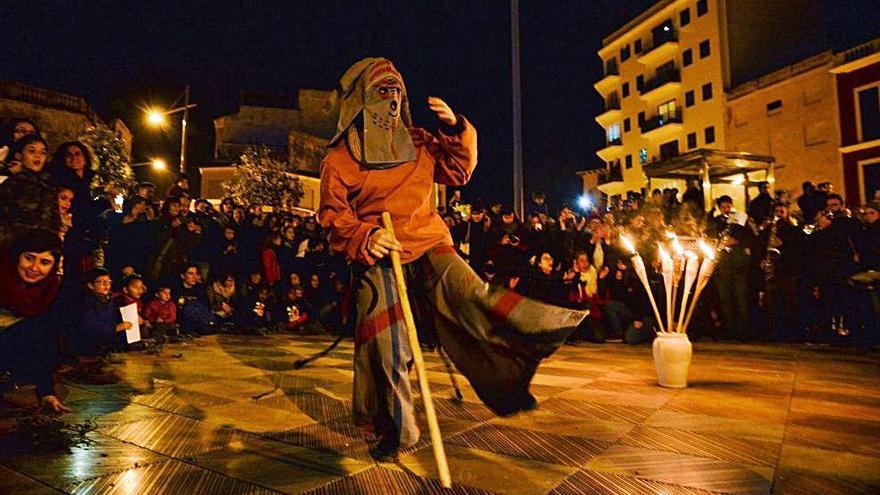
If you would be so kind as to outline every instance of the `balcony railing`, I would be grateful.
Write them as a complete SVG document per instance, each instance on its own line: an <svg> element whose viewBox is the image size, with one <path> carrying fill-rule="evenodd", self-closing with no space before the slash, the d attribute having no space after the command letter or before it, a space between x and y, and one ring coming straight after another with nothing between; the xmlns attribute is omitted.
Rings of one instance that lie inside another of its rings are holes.
<svg viewBox="0 0 880 495"><path fill-rule="evenodd" d="M678 33L673 29L669 29L671 30L661 32L663 34L654 35L652 45L647 47L643 50L642 55L646 55L647 54L666 43L671 42L678 42Z"/></svg>
<svg viewBox="0 0 880 495"><path fill-rule="evenodd" d="M617 137L617 138L606 140L606 147L623 145L622 144L622 137Z"/></svg>
<svg viewBox="0 0 880 495"><path fill-rule="evenodd" d="M605 64L605 68L604 72L603 77L612 76L619 76L619 67L616 61Z"/></svg>
<svg viewBox="0 0 880 495"><path fill-rule="evenodd" d="M681 82L681 75L679 69L673 69L660 72L653 78L645 82L641 91L641 95L647 93L665 84L672 82Z"/></svg>
<svg viewBox="0 0 880 495"><path fill-rule="evenodd" d="M612 182L618 182L623 180L622 173L621 165L619 161L609 165L606 169L599 173L598 182L599 185L606 184Z"/></svg>
<svg viewBox="0 0 880 495"><path fill-rule="evenodd" d="M605 100L604 111L619 110L621 109L620 99L615 96L609 98Z"/></svg>
<svg viewBox="0 0 880 495"><path fill-rule="evenodd" d="M663 115L658 115L647 120L641 126L641 131L643 134L672 123L682 123L682 116L680 111L674 111Z"/></svg>

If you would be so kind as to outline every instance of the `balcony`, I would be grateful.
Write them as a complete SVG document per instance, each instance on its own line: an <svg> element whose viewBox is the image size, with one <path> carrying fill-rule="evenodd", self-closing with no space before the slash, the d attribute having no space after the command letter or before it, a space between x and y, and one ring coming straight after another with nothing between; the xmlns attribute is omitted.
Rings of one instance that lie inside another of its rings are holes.
<svg viewBox="0 0 880 495"><path fill-rule="evenodd" d="M619 73L619 69L616 63L606 65L604 74L602 79L595 83L594 87L600 94L604 96L615 90L619 86L620 80Z"/></svg>
<svg viewBox="0 0 880 495"><path fill-rule="evenodd" d="M619 158L622 152L622 138L618 138L606 142L606 146L595 153L605 162L610 162Z"/></svg>
<svg viewBox="0 0 880 495"><path fill-rule="evenodd" d="M660 140L664 140L669 137L675 135L681 131L683 119L680 111L675 111L666 114L653 117L644 122L641 126L642 135L646 138Z"/></svg>
<svg viewBox="0 0 880 495"><path fill-rule="evenodd" d="M654 37L652 45L645 48L641 55L637 59L638 64L653 65L661 61L673 58L679 49L678 34L675 30L671 29L668 31L664 31Z"/></svg>
<svg viewBox="0 0 880 495"><path fill-rule="evenodd" d="M623 180L621 165L619 161L610 164L605 170L599 173L598 181L598 185L607 184L613 182L622 182Z"/></svg>
<svg viewBox="0 0 880 495"><path fill-rule="evenodd" d="M681 89L681 75L678 69L661 71L653 78L645 82L641 92L640 98L645 101L649 102L674 98L678 95Z"/></svg>
<svg viewBox="0 0 880 495"><path fill-rule="evenodd" d="M595 119L598 124L604 127L606 127L612 123L619 120L621 116L621 106L619 98L615 94L605 100L604 109Z"/></svg>

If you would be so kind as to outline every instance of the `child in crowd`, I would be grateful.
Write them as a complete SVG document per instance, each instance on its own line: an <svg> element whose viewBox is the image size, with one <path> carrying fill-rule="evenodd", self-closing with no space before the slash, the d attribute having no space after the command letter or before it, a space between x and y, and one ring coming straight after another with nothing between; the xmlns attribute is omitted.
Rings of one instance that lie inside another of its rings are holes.
<svg viewBox="0 0 880 495"><path fill-rule="evenodd" d="M120 308L132 304L136 304L141 335L142 339L146 340L151 338L150 325L149 321L144 318L144 310L141 298L146 293L147 287L143 281L141 275L134 273L124 277L121 291L115 297L116 303Z"/></svg>
<svg viewBox="0 0 880 495"><path fill-rule="evenodd" d="M80 317L79 353L83 355L96 356L125 349L126 341L124 332L132 327L131 323L122 321L121 314L117 305L111 297L111 288L112 282L109 272L102 268L95 268L90 271L86 278L86 284L87 292Z"/></svg>
<svg viewBox="0 0 880 495"><path fill-rule="evenodd" d="M259 333L270 325L272 321L272 305L270 299L271 289L266 285L259 285L246 297L242 301L241 305L235 312L236 316L235 321L240 332L247 333Z"/></svg>
<svg viewBox="0 0 880 495"><path fill-rule="evenodd" d="M176 335L179 333L177 323L177 306L176 302L172 300L172 294L170 284L161 284L155 294L155 298L148 302L144 310L144 319L149 322L152 329L154 337L158 343L163 343L167 336Z"/></svg>
<svg viewBox="0 0 880 495"><path fill-rule="evenodd" d="M288 331L301 330L305 330L307 326L314 328L314 324L316 315L313 306L304 299L304 289L299 285L294 285L289 288L281 302L276 307L274 313L274 321L283 329Z"/></svg>

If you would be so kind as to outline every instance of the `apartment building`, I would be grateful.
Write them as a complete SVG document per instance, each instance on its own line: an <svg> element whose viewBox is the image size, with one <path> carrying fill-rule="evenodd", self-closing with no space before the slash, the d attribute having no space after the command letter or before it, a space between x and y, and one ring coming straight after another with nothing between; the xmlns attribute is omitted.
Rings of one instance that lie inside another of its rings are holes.
<svg viewBox="0 0 880 495"><path fill-rule="evenodd" d="M843 175L838 148L840 142L839 115L833 70L837 57L829 50L732 88L727 95L727 122L725 136L728 149L773 157L775 162L774 187L796 197L800 194L802 181L809 180L815 183L829 181L841 188L843 183Z"/></svg>
<svg viewBox="0 0 880 495"><path fill-rule="evenodd" d="M595 119L605 132L605 144L596 154L607 166L599 178L599 189L610 196L641 192L649 185L644 170L686 152L702 149L729 150L726 121L727 91L734 86L778 67L821 51L824 41L819 5L815 0L777 0L770 2L751 0L662 0L604 39L598 54L604 67L603 77L593 85L605 102L604 109ZM650 187L683 186L680 180L654 179ZM773 50L774 46L786 46L783 54Z"/></svg>

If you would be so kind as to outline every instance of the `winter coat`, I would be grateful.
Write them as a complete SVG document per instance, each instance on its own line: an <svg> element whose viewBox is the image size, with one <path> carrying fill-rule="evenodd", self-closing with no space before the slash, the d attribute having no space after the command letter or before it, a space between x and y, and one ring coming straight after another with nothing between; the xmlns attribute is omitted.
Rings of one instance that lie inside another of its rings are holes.
<svg viewBox="0 0 880 495"><path fill-rule="evenodd" d="M0 185L0 247L11 245L18 238L28 234L29 230L41 229L56 233L60 231L61 225L61 220L57 198L54 188L50 185L48 174L39 174L25 168L19 173L9 178Z"/></svg>

